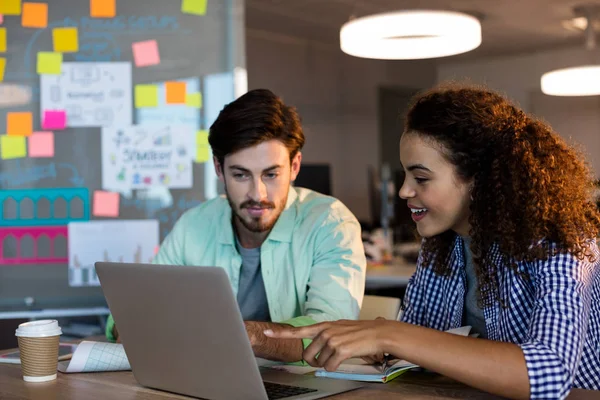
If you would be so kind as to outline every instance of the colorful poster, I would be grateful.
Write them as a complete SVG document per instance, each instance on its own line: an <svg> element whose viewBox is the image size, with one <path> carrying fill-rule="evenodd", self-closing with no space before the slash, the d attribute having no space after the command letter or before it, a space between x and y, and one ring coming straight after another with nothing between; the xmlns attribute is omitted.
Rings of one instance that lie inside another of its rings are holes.
<svg viewBox="0 0 600 400"><path fill-rule="evenodd" d="M159 245L159 224L157 220L124 220L102 221L95 220L87 222L76 222L68 224L69 246L68 245L69 286L99 286L99 281L95 271L94 264L99 261L112 262L139 263L150 263L154 255L154 249Z"/></svg>
<svg viewBox="0 0 600 400"><path fill-rule="evenodd" d="M67 263L67 255L68 231L66 226L49 226L45 227L14 227L0 228L0 265L33 264L46 264Z"/></svg>
<svg viewBox="0 0 600 400"><path fill-rule="evenodd" d="M66 110L68 127L98 127L127 126L132 123L132 92L131 64L127 62L104 62L96 63L64 62L62 66L61 75L40 75L41 99L41 116L48 110Z"/></svg>
<svg viewBox="0 0 600 400"><path fill-rule="evenodd" d="M192 127L180 126L147 126L132 126L120 128L103 128L102 133L102 185L104 189L120 192L131 189L143 189L155 186L159 186L171 188L192 188L192 162L195 155L196 139L195 131Z"/></svg>

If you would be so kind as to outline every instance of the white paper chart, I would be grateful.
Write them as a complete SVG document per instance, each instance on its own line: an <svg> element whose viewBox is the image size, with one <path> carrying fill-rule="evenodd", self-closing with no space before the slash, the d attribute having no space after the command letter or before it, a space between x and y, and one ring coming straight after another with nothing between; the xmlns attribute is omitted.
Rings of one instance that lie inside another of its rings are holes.
<svg viewBox="0 0 600 400"><path fill-rule="evenodd" d="M70 361L60 362L58 366L59 371L66 373L93 372L130 370L131 368L122 344L105 343L97 342L83 341L77 347Z"/></svg>

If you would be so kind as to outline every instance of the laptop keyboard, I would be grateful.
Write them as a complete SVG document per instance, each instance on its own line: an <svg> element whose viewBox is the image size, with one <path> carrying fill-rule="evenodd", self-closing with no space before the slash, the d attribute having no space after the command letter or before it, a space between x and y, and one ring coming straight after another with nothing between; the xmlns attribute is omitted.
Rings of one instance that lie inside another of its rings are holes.
<svg viewBox="0 0 600 400"><path fill-rule="evenodd" d="M269 400L280 399L290 397L318 391L315 389L285 385L269 382L264 382L265 387Z"/></svg>

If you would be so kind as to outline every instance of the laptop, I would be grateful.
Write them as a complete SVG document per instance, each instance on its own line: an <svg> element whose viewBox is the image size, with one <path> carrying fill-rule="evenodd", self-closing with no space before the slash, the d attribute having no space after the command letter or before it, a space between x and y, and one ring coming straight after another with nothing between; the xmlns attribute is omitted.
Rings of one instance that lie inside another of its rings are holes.
<svg viewBox="0 0 600 400"><path fill-rule="evenodd" d="M104 294L115 321L135 378L143 386L206 399L316 399L359 388L361 383L299 375L267 368L259 368L251 347L238 306L227 275L222 268L97 262L95 266Z"/></svg>

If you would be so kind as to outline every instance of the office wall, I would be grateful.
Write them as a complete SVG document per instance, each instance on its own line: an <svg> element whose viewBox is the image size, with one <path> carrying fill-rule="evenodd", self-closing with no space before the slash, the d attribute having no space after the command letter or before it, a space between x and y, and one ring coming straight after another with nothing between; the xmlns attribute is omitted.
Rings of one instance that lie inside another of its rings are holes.
<svg viewBox="0 0 600 400"><path fill-rule="evenodd" d="M246 29L246 51L249 89L266 87L283 97L284 101L297 107L302 119L307 141L303 154L305 162L329 162L332 167L333 194L345 203L359 219L370 220L369 205L367 190L367 169L369 165L377 166L380 162L380 142L378 104L378 91L381 86L424 88L434 84L436 77L435 65L432 61L420 62L385 61L360 59L346 55L336 46L258 29Z"/></svg>
<svg viewBox="0 0 600 400"><path fill-rule="evenodd" d="M541 93L540 80L542 74L554 69L591 63L591 54L579 46L577 47L544 51L527 54L477 60L458 63L446 62L439 65L437 72L438 81L467 78L474 83L482 83L503 92L517 102L527 111L532 113L550 123L559 134L572 143L578 144L585 149L587 158L597 177L600 177L600 102L599 96L585 97L560 97L548 96Z"/></svg>

